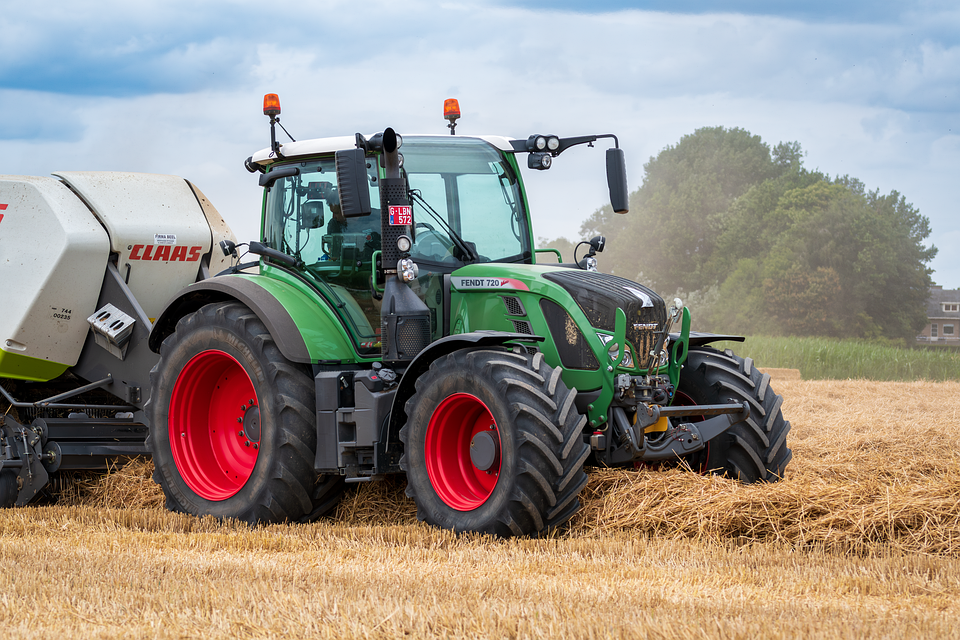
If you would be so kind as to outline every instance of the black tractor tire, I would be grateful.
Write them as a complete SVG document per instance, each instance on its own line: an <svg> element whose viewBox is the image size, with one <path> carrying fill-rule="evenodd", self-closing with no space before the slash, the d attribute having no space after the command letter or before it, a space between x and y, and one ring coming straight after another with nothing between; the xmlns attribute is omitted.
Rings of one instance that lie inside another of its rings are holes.
<svg viewBox="0 0 960 640"><path fill-rule="evenodd" d="M150 432L147 440L155 465L154 479L164 490L168 510L240 520L253 524L317 519L334 508L344 488L340 476L319 476L314 469L316 438L315 388L308 370L284 357L262 321L248 307L236 302L211 303L180 319L174 332L163 341L160 360L150 373L150 397L145 406Z"/></svg>
<svg viewBox="0 0 960 640"><path fill-rule="evenodd" d="M758 371L750 358L742 359L729 350L722 352L709 347L695 347L690 350L682 371L674 405L742 403L746 401L750 407L750 416L710 441L705 449L686 457L686 462L695 470L730 476L745 483L774 482L782 479L793 454L786 443L791 424L783 418L781 407L784 399L770 388L770 375Z"/></svg>
<svg viewBox="0 0 960 640"><path fill-rule="evenodd" d="M405 404L407 422L399 433L405 449L399 465L407 474L407 495L416 502L418 519L433 525L458 532L477 532L505 537L543 534L563 525L580 507L578 496L588 480L583 468L590 451L582 436L587 417L580 415L575 405L576 390L568 389L560 378L562 369L548 367L541 354L520 354L505 350L460 350L437 359L416 382L416 392Z"/></svg>

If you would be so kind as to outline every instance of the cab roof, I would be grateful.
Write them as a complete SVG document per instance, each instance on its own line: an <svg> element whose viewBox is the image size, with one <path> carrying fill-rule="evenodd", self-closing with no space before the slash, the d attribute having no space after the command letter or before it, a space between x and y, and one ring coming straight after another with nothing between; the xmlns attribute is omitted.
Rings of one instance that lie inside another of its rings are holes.
<svg viewBox="0 0 960 640"><path fill-rule="evenodd" d="M280 158L268 147L256 152L252 157L252 162L261 166L266 167L280 160L285 159L318 155L356 148L356 136L339 136L334 137L311 139L281 144L281 152L284 158ZM458 136L458 138L470 138L482 140L502 151L511 152L516 151L507 137L492 135L468 136ZM450 135L426 134L401 134L401 137L420 138L435 138L450 139ZM373 136L365 136L369 139Z"/></svg>

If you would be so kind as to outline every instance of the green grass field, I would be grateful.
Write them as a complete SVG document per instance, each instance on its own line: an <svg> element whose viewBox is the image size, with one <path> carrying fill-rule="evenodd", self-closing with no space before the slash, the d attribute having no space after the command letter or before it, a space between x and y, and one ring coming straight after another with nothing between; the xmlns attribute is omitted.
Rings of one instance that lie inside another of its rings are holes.
<svg viewBox="0 0 960 640"><path fill-rule="evenodd" d="M723 342L712 345L721 349L729 348L742 357L751 357L759 367L799 369L803 378L808 380L827 379L863 379L881 381L911 381L920 380L937 381L960 380L960 351L955 349L907 348L865 341L828 338L764 337L748 337L745 343Z"/></svg>

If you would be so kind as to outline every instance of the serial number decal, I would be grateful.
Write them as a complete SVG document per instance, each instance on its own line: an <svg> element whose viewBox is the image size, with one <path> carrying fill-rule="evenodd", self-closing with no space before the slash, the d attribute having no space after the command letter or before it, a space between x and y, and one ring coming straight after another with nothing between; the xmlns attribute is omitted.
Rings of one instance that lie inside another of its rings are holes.
<svg viewBox="0 0 960 640"><path fill-rule="evenodd" d="M154 238L154 244L159 245L176 245L177 240L175 234L155 234Z"/></svg>
<svg viewBox="0 0 960 640"><path fill-rule="evenodd" d="M70 320L72 315L72 311L71 309L52 307L51 308L53 312L52 317L56 319Z"/></svg>
<svg viewBox="0 0 960 640"><path fill-rule="evenodd" d="M389 225L396 225L400 226L413 224L412 211L412 207L407 205L391 205L388 207L389 221Z"/></svg>
<svg viewBox="0 0 960 640"><path fill-rule="evenodd" d="M137 244L132 247L129 260L134 261L179 261L190 262L199 260L203 252L203 246L194 246L190 247L183 245L149 245Z"/></svg>
<svg viewBox="0 0 960 640"><path fill-rule="evenodd" d="M528 286L521 281L515 279L507 278L469 277L452 277L451 280L453 287L459 290L476 289L498 289L529 290Z"/></svg>

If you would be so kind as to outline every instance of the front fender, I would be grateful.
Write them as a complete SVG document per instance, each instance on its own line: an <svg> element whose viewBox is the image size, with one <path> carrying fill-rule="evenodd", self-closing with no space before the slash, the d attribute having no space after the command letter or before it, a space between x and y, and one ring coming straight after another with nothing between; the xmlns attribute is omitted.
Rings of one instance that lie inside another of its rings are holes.
<svg viewBox="0 0 960 640"><path fill-rule="evenodd" d="M274 278L248 274L218 276L188 286L167 304L155 322L149 337L149 347L157 353L164 339L173 332L179 319L209 303L231 300L239 301L252 310L265 325L285 358L296 363L315 364L322 360L338 360L342 362L354 362L357 358L348 335L327 303L318 297L314 299L297 289Z"/></svg>
<svg viewBox="0 0 960 640"><path fill-rule="evenodd" d="M392 405L390 425L391 433L396 433L404 422L404 404L414 394L416 379L426 372L432 362L445 355L464 348L477 349L502 346L510 341L531 342L545 341L543 336L497 331L476 331L468 333L450 335L433 342L420 352L406 369L401 379Z"/></svg>

